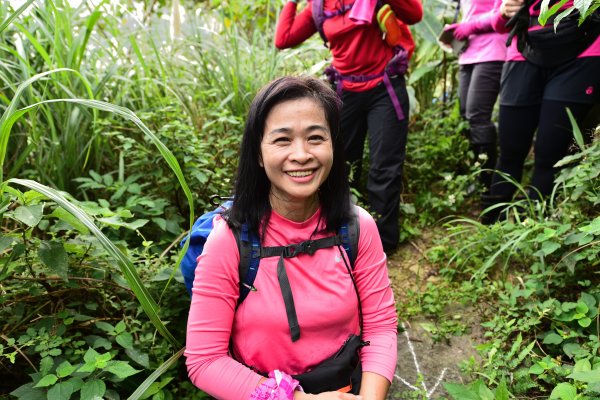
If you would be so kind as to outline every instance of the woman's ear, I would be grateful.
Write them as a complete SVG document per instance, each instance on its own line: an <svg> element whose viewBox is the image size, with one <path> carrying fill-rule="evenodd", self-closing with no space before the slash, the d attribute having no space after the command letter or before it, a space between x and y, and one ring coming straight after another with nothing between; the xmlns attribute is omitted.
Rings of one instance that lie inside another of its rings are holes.
<svg viewBox="0 0 600 400"><path fill-rule="evenodd" d="M262 155L260 154L259 153L259 158L258 162L260 167L264 168L264 164L262 159Z"/></svg>

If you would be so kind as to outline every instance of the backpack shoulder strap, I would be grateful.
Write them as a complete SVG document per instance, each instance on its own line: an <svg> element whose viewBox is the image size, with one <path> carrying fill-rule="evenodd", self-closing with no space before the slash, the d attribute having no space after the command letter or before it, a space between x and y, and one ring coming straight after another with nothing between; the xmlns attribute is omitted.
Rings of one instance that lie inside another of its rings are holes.
<svg viewBox="0 0 600 400"><path fill-rule="evenodd" d="M250 231L247 224L245 222L239 230L234 230L234 234L238 248L240 258L239 267L239 276L240 294L238 299L237 308L245 299L250 291L255 291L253 284L257 274L260 262L260 241L256 234Z"/></svg>
<svg viewBox="0 0 600 400"><path fill-rule="evenodd" d="M321 38L327 44L327 39L324 33L323 26L325 20L324 9L324 0L312 0L312 14L314 23Z"/></svg>
<svg viewBox="0 0 600 400"><path fill-rule="evenodd" d="M351 268L354 269L355 263L357 257L358 251L358 242L359 238L360 230L359 220L357 211L354 211L350 219L344 224L340 228L339 234L340 234L343 246L348 256L350 263Z"/></svg>

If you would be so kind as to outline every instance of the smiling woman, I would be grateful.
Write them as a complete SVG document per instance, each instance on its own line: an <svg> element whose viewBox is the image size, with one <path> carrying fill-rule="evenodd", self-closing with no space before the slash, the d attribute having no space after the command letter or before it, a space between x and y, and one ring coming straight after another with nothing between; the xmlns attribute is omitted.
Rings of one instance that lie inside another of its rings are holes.
<svg viewBox="0 0 600 400"><path fill-rule="evenodd" d="M186 352L189 376L194 384L214 397L222 399L304 399L309 392L321 399L356 400L359 393L365 400L384 399L393 376L396 362L396 312L386 266L386 259L375 222L366 211L350 203L349 187L339 134L340 102L335 92L322 81L312 78L283 77L265 86L252 101L243 137L232 208L222 217L216 217L213 230L198 261L188 322ZM241 303L238 242L245 233L260 238L258 271L250 294ZM354 246L344 246L348 236L354 236Z"/></svg>
<svg viewBox="0 0 600 400"><path fill-rule="evenodd" d="M333 161L333 149L329 129L323 109L315 100L305 98L283 102L275 106L267 116L264 135L261 144L261 155L260 166L264 167L267 176L271 183L270 202L273 209L283 216L295 221L302 221L313 215L319 206L317 191L329 174Z"/></svg>

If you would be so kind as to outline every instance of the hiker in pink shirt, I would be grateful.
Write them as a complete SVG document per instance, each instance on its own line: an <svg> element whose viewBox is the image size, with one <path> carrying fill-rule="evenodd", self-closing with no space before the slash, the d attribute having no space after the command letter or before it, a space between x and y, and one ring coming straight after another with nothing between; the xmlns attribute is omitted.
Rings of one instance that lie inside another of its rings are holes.
<svg viewBox="0 0 600 400"><path fill-rule="evenodd" d="M449 25L444 29L451 31L455 39L468 42L467 48L459 55L459 93L460 113L469 123L468 137L476 160L481 163L484 170L479 176L479 180L487 193L491 183L491 170L495 167L497 154L497 136L496 127L492 120L492 113L500 88L500 79L502 68L506 55L506 34L501 34L494 31L492 25L495 14L493 10L494 0L460 0L460 7L462 14L462 22Z"/></svg>
<svg viewBox="0 0 600 400"><path fill-rule="evenodd" d="M341 104L335 92L322 81L312 78L283 77L271 82L258 93L251 105L242 141L232 207L222 216L215 219L213 229L198 260L188 321L186 352L188 372L193 383L211 396L221 399L302 399L307 398L353 400L384 400L394 375L397 355L397 317L382 245L374 219L364 210L351 204L348 180L339 133ZM240 259L235 233L246 229L260 238L260 264L248 296L240 304ZM349 250L343 247L344 232L357 236Z"/></svg>
<svg viewBox="0 0 600 400"><path fill-rule="evenodd" d="M593 12L580 27L578 21L578 13L572 13L557 24L556 31L552 17L543 27L538 20L543 0L497 0L494 9L495 15L492 25L497 32L509 32L510 45L502 74L499 106L499 157L486 206L490 206L511 201L517 187L504 177L508 176L517 182L521 182L525 160L533 143L534 155L533 175L526 195L532 200L541 200L551 195L557 170L555 164L567 154L573 141L573 133L567 111L568 108L583 131L588 127L582 125L595 104L600 104L600 9ZM496 208L495 212L489 213L486 222L492 222L505 215L499 213L500 208ZM568 1L558 9L558 13L573 5L573 1ZM559 1L551 0L549 7L555 6Z"/></svg>

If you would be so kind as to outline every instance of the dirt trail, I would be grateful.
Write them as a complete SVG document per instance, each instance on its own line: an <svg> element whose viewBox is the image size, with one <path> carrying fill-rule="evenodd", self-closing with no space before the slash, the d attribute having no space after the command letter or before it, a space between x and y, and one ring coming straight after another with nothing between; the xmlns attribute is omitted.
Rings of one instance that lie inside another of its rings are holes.
<svg viewBox="0 0 600 400"><path fill-rule="evenodd" d="M447 395L443 386L443 382L461 382L459 363L472 357L478 357L474 347L481 339L481 330L478 317L471 310L459 307L452 313L460 316L461 322L470 327L469 331L462 336L452 337L448 341L434 343L430 333L425 329L433 321L419 320L402 321L407 330L398 334L398 362L395 379L389 392L388 399L436 399ZM430 282L437 281L437 267L428 263L424 252L432 242L431 235L424 234L419 238L403 245L388 261L389 272L397 302L401 305L410 291L420 291ZM402 320L402 311L399 316Z"/></svg>

